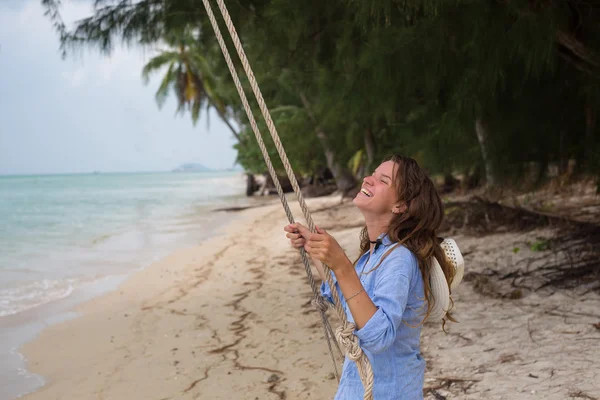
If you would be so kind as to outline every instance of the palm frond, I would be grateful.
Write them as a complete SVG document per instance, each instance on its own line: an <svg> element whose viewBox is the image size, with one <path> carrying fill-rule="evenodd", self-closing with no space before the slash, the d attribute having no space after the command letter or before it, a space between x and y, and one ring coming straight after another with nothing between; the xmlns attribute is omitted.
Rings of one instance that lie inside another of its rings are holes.
<svg viewBox="0 0 600 400"><path fill-rule="evenodd" d="M175 83L173 86L174 93L178 101L176 113L181 113L185 111L186 99L185 95L186 81L186 75L183 69L183 65L179 64L176 73L176 78Z"/></svg>
<svg viewBox="0 0 600 400"><path fill-rule="evenodd" d="M194 80L192 72L187 68L185 73L184 88L184 95L186 102L191 102L199 97L199 92Z"/></svg>
<svg viewBox="0 0 600 400"><path fill-rule="evenodd" d="M180 55L178 52L170 51L165 51L149 60L144 66L142 70L142 77L145 84L148 84L151 73L152 74L163 67L167 64L171 65L176 62L180 60Z"/></svg>
<svg viewBox="0 0 600 400"><path fill-rule="evenodd" d="M190 109L192 121L194 125L195 126L199 118L202 103L198 100L191 101L191 105Z"/></svg>
<svg viewBox="0 0 600 400"><path fill-rule="evenodd" d="M176 66L175 62L171 62L166 73L163 78L159 87L155 95L155 99L160 110L165 102L168 96L169 88L170 86L175 84L176 76L174 73L175 66Z"/></svg>

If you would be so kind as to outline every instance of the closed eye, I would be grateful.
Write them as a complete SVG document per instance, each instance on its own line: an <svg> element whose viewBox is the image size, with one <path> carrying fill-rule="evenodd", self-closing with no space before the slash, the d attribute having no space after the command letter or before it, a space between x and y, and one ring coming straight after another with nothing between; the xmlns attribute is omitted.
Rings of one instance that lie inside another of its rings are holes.
<svg viewBox="0 0 600 400"><path fill-rule="evenodd" d="M385 174L382 174L382 182L383 182L388 185L390 185L391 181L392 181L391 177Z"/></svg>
<svg viewBox="0 0 600 400"><path fill-rule="evenodd" d="M383 176L379 178L379 181L389 186L390 184L390 180L388 176L386 175L381 175ZM376 177L377 170L376 172L375 170L372 174L373 177Z"/></svg>

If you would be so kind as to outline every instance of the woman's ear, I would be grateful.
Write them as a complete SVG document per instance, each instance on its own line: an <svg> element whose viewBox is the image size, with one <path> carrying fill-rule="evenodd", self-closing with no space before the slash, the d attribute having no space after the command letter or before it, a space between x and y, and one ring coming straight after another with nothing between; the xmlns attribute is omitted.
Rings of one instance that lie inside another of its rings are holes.
<svg viewBox="0 0 600 400"><path fill-rule="evenodd" d="M405 202L402 202L394 206L393 210L392 208L392 213L397 214L401 214L407 211L407 206Z"/></svg>

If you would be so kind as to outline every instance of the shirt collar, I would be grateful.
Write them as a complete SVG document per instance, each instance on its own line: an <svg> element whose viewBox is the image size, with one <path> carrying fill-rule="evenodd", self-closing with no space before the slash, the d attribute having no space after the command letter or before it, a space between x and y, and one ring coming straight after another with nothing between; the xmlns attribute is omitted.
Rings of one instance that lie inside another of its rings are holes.
<svg viewBox="0 0 600 400"><path fill-rule="evenodd" d="M385 247L387 247L393 244L394 244L389 237L390 236L386 233L383 233L378 236L377 240L381 242L381 246L382 245ZM376 246L375 250L377 250L379 246L379 244L376 244Z"/></svg>

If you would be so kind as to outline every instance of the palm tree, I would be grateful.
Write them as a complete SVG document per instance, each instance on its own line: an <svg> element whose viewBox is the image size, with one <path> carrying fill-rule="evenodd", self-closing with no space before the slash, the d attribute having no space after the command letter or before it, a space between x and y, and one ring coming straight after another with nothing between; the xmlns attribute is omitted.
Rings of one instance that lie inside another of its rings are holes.
<svg viewBox="0 0 600 400"><path fill-rule="evenodd" d="M185 32L180 35L171 37L167 42L171 49L163 51L149 60L143 69L142 76L146 84L149 82L150 75L168 66L167 70L155 95L158 106L162 109L170 90L173 90L177 99L177 113L183 113L188 109L191 113L192 120L195 125L199 118L201 109L205 108L207 112L210 107L214 108L239 142L243 143L241 137L231 124L226 116L227 108L225 101L218 94L215 89L215 81L209 65L199 48L198 44L190 33Z"/></svg>

